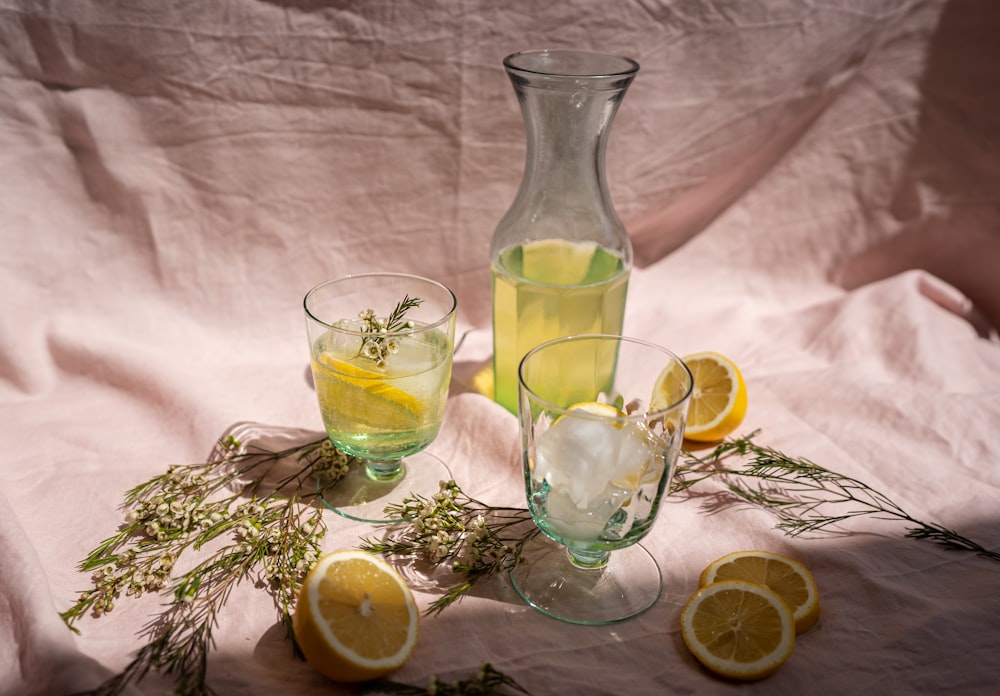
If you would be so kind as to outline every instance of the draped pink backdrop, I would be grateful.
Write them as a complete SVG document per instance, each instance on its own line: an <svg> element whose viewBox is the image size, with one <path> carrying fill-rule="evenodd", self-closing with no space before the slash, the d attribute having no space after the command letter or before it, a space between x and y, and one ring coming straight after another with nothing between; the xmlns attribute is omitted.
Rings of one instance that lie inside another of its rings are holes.
<svg viewBox="0 0 1000 696"><path fill-rule="evenodd" d="M528 48L570 47L628 54L642 65L613 126L607 159L610 188L637 252L624 331L685 353L715 349L735 359L746 376L751 403L741 433L761 428L760 442L860 479L886 493L917 519L939 523L1000 551L1000 281L1000 6L988 0L845 0L568 2L236 0L196 3L171 0L43 2L0 0L0 404L3 426L0 490L0 693L47 694L90 688L126 665L160 600L147 595L69 633L58 617L90 580L75 564L119 523L122 492L175 464L204 461L217 438L240 420L318 433L322 427L309 383L301 301L309 286L347 272L383 269L419 273L447 283L459 296L461 345L443 431L430 450L449 462L460 485L487 502L523 504L516 420L472 388L472 376L491 359L488 238L517 189L525 147L520 112L500 63L505 54ZM712 512L692 500L667 503L646 544L664 569L665 597L645 616L613 627L587 628L560 624L523 606L502 578L422 625L419 647L395 679L423 686L432 674L455 680L488 660L536 694L728 693L738 688L701 670L679 641L677 604L696 587L699 569L724 552L758 546L805 561L819 583L824 615L779 673L743 691L767 693L992 693L1000 681L1000 564L904 537L905 525L867 518L849 524L845 535L789 539L767 513L734 505ZM293 658L268 596L246 585L220 618L208 682L219 694L347 693ZM325 549L351 547L372 528L331 516ZM134 693L162 693L170 682L152 675ZM412 577L422 607L438 594Z"/></svg>

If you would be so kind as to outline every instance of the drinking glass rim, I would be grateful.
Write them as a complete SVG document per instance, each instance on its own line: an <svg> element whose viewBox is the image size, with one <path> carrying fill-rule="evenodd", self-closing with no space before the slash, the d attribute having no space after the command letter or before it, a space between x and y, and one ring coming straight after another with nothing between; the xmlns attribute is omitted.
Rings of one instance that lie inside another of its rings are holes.
<svg viewBox="0 0 1000 696"><path fill-rule="evenodd" d="M554 77L579 78L603 78L624 77L636 74L640 68L639 62L626 56L616 54L576 49L543 48L520 51L507 55L502 62L506 69L525 74ZM578 71L565 70L557 72L523 66L517 62L522 58L529 58L538 56L552 56L560 58L582 58L602 59L608 62L617 61L624 65L621 69Z"/></svg>
<svg viewBox="0 0 1000 696"><path fill-rule="evenodd" d="M450 298L450 307L438 320L413 328L405 328L392 331L379 335L388 336L402 336L420 334L439 327L449 321L456 314L457 306L457 298L452 290L444 284L429 278L412 274L397 272L368 272L341 276L319 283L308 291L303 298L303 308L308 318L329 330L357 336L368 336L368 332L349 329L337 326L319 318L309 309L309 299L317 292L328 286L354 279L382 277L421 281L444 290ZM360 308L360 312L367 308Z"/></svg>
<svg viewBox="0 0 1000 696"><path fill-rule="evenodd" d="M693 374L682 358L672 351L658 344L642 339L612 334L578 334L554 338L537 345L526 353L519 363L517 372L519 388L523 387L533 398L548 410L564 415L572 411L573 415L590 420L621 422L641 422L656 418L676 409L691 397L694 387ZM573 411L568 407L559 406L540 396L524 382L522 371L526 361L534 354L553 344L582 340L585 339L609 339L641 345L658 350L671 358L682 367L689 380L687 389L681 397L664 407L653 411L617 416L613 418L598 415L579 410Z"/></svg>

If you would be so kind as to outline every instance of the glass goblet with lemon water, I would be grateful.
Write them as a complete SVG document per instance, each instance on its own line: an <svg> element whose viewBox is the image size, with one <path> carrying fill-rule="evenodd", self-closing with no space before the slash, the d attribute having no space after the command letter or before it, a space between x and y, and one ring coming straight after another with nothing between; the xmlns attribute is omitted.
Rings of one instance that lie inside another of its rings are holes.
<svg viewBox="0 0 1000 696"><path fill-rule="evenodd" d="M607 335L581 335L551 340L529 351L519 366L519 415L527 502L536 526L543 532L524 547L524 561L511 571L512 582L520 596L533 607L558 619L581 624L607 624L635 616L655 604L662 591L662 577L656 560L638 543L652 529L681 448L688 405L693 388L693 377L683 361L667 349L638 339Z"/></svg>
<svg viewBox="0 0 1000 696"><path fill-rule="evenodd" d="M322 493L327 506L350 518L373 522L386 521L385 506L401 503L411 493L434 495L440 481L450 479L450 471L440 459L424 451L437 436L442 422L451 375L457 303L454 294L442 284L418 276L395 273L372 273L344 277L323 283L308 292L304 301L313 380L324 426L332 443L343 452L366 461L364 468L352 468L344 479Z"/></svg>

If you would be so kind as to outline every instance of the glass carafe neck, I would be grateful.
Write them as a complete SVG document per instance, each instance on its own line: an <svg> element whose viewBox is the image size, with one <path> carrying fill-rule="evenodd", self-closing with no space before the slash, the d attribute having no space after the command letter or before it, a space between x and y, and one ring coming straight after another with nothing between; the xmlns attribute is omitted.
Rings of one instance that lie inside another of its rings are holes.
<svg viewBox="0 0 1000 696"><path fill-rule="evenodd" d="M494 238L500 247L533 239L554 237L598 242L628 258L631 250L625 232L614 211L605 177L605 151L611 124L619 105L639 66L629 58L579 51L546 50L517 53L507 57L503 62L520 104L526 130L527 148L524 172L517 197L499 227L517 227L516 239Z"/></svg>

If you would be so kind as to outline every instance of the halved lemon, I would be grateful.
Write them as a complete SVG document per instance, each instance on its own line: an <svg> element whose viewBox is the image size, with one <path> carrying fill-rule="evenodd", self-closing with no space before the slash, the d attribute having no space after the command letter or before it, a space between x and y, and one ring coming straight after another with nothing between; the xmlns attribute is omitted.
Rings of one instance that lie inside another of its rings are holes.
<svg viewBox="0 0 1000 696"><path fill-rule="evenodd" d="M724 677L740 680L756 680L772 674L792 655L795 642L795 628L791 610L778 594L764 586L740 580L726 580L703 587L692 594L681 611L680 620L682 640L699 662L712 671Z"/></svg>
<svg viewBox="0 0 1000 696"><path fill-rule="evenodd" d="M747 407L747 388L738 367L728 358L716 352L699 352L684 357L683 361L691 371L694 383L684 435L689 440L701 442L714 442L722 439L736 429L743 421ZM654 389L652 401L654 405L659 402L674 403L668 400L677 390L673 366L668 366L661 374Z"/></svg>
<svg viewBox="0 0 1000 696"><path fill-rule="evenodd" d="M353 419L385 428L395 429L405 427L413 427L420 419L424 406L420 399L386 382L387 376L338 359L327 353L320 353L315 362L314 371L317 377L316 384L323 407L348 414Z"/></svg>
<svg viewBox="0 0 1000 696"><path fill-rule="evenodd" d="M700 585L704 587L718 581L729 580L742 580L766 586L778 594L792 610L797 635L805 632L817 622L820 612L818 589L812 574L805 566L794 560L773 552L758 550L749 550L730 553L714 561L705 568L700 577Z"/></svg>
<svg viewBox="0 0 1000 696"><path fill-rule="evenodd" d="M412 653L417 640L419 618L417 605L406 582L391 566L379 557L359 550L345 550L330 553L321 557L307 575L299 595L293 617L293 629L296 641L308 663L319 672L338 682L356 682L379 678L401 667Z"/></svg>

